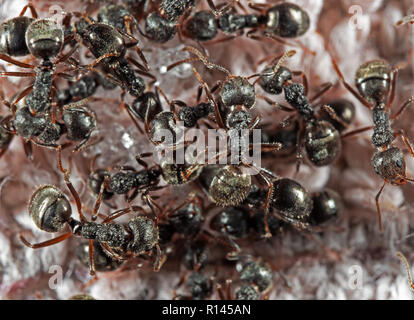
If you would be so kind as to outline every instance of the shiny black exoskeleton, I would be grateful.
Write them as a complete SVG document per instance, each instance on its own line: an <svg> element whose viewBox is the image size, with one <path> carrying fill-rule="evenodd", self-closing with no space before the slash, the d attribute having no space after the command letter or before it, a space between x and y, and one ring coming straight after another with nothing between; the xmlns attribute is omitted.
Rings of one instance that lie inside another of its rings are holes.
<svg viewBox="0 0 414 320"><path fill-rule="evenodd" d="M334 191L330 189L325 189L320 192L312 193L312 199L313 207L311 212L309 216L309 220L310 224L318 226L336 221L342 213L343 209L343 205L340 196Z"/></svg>
<svg viewBox="0 0 414 320"><path fill-rule="evenodd" d="M303 84L292 82L293 73L287 68L276 64L273 66L267 67L263 70L259 83L263 90L270 94L280 94L284 91L286 100L296 111L304 123L304 139L303 143L309 159L314 165L319 166L329 165L337 159L340 153L341 147L341 142L340 135L337 129L328 121L319 119L315 113L314 108L305 93L305 88ZM291 56L292 52L287 52L281 57L281 62L287 57ZM299 159L301 157L300 148L297 149ZM333 114L336 111L332 110Z"/></svg>
<svg viewBox="0 0 414 320"><path fill-rule="evenodd" d="M11 57L17 57L24 56L30 54L30 52L26 43L26 32L31 23L37 19L37 13L33 5L30 3L24 7L19 16L8 20L1 23L0 28L0 54L7 55ZM24 16L27 9L30 9L32 16L31 18Z"/></svg>
<svg viewBox="0 0 414 320"><path fill-rule="evenodd" d="M373 120L373 133L371 138L373 146L377 149L372 159L372 165L375 171L384 181L384 183L376 196L376 204L379 224L379 228L382 232L382 225L381 212L379 204L379 198L386 184L397 185L402 185L412 180L406 177L406 166L403 153L399 148L392 146L395 138L400 136L413 158L414 154L410 143L403 131L395 132L391 127L392 122L398 118L410 104L414 101L414 97L410 97L395 114L391 119L390 114L390 109L393 101L395 89L395 79L398 69L391 69L390 65L384 60L375 60L369 61L361 65L356 72L355 77L355 82L358 92L347 83L335 60L331 54L331 60L335 70L340 80L349 91L366 107L372 110ZM356 133L361 132L366 130L356 130ZM325 46L330 53L328 46L325 43Z"/></svg>
<svg viewBox="0 0 414 320"><path fill-rule="evenodd" d="M187 277L186 284L189 288L191 293L191 298L194 300L204 300L209 296L211 295L212 291L212 285L210 280L207 276L200 272L193 272Z"/></svg>
<svg viewBox="0 0 414 320"><path fill-rule="evenodd" d="M272 268L266 263L258 261L249 261L242 264L240 274L240 278L243 282L247 282L248 284L257 286L260 292L264 292L270 289L272 285L274 276Z"/></svg>
<svg viewBox="0 0 414 320"><path fill-rule="evenodd" d="M145 88L145 84L143 79L135 73L130 64L125 57L126 51L128 47L137 45L136 43L126 44L122 35L117 29L109 25L102 23L95 23L88 25L81 35L84 43L99 62L104 65L106 70L118 81L120 85L128 91L128 93L135 97L140 97L143 93Z"/></svg>
<svg viewBox="0 0 414 320"><path fill-rule="evenodd" d="M86 239L95 240L99 242L107 255L116 260L121 261L131 257L140 255L151 251L157 248L157 258L154 268L159 268L159 258L161 254L158 244L158 228L154 221L144 216L140 216L130 219L127 225L112 222L111 215L101 223L93 222L88 222L82 215L80 221L71 217L72 213L71 206L69 201L59 188L51 185L43 185L36 190L32 196L29 203L29 215L38 228L44 231L53 233L62 231L66 224L70 227L71 231L56 238L39 244L31 244L22 236L20 236L21 241L27 246L35 249L52 245L60 242L68 238L73 235ZM92 256L90 256L90 262L91 274L94 274L93 265L91 261ZM132 211L128 209L123 212L125 213ZM118 211L118 216L122 215Z"/></svg>
<svg viewBox="0 0 414 320"><path fill-rule="evenodd" d="M294 38L299 37L306 33L310 26L310 19L308 13L296 4L285 2L276 5L266 10L265 17L265 29L268 33L285 38Z"/></svg>
<svg viewBox="0 0 414 320"><path fill-rule="evenodd" d="M177 32L176 22L170 21L162 16L156 12L152 12L146 16L145 27L145 36L154 41L162 43L166 42L170 40L174 37Z"/></svg>

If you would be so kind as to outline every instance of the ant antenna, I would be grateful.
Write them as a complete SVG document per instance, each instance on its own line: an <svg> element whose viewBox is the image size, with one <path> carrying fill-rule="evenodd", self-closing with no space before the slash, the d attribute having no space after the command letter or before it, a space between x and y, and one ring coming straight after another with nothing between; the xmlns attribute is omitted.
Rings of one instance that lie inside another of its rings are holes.
<svg viewBox="0 0 414 320"><path fill-rule="evenodd" d="M197 56L200 61L202 61L205 66L209 69L215 69L221 71L225 73L230 77L231 75L231 73L225 68L219 65L213 63L208 60L206 56L201 53L200 51L193 47L187 46L185 46L182 50L182 51L186 51L191 53Z"/></svg>
<svg viewBox="0 0 414 320"><path fill-rule="evenodd" d="M400 252L397 252L396 255L401 261L403 264L406 270L408 279L408 282L411 290L414 291L414 284L412 280L411 270L410 269L409 264L407 260L404 255Z"/></svg>

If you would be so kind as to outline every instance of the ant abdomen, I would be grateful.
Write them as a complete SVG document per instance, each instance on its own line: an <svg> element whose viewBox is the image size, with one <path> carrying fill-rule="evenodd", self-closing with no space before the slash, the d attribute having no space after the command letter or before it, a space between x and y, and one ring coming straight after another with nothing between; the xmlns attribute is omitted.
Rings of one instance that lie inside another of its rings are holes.
<svg viewBox="0 0 414 320"><path fill-rule="evenodd" d="M207 41L215 38L218 32L218 27L217 22L215 16L212 12L208 11L200 11L195 13L193 17L189 19L190 20L186 23L185 30L185 34L189 36L190 38L199 40L200 41Z"/></svg>
<svg viewBox="0 0 414 320"><path fill-rule="evenodd" d="M217 174L216 174L212 180L208 190L210 196L215 203L220 206L236 206L243 202L246 197L250 191L251 187L251 175L243 173L241 168L236 166L228 165L218 170Z"/></svg>
<svg viewBox="0 0 414 320"><path fill-rule="evenodd" d="M151 12L146 18L145 31L147 36L152 40L158 42L163 43L168 41L174 37L177 31L176 24L174 21L170 21L166 19L160 15L156 12Z"/></svg>
<svg viewBox="0 0 414 320"><path fill-rule="evenodd" d="M338 219L341 214L343 210L343 204L339 195L334 191L330 189L325 189L322 191L313 193L312 196L313 207L309 217L309 223L312 225L319 226L323 224L331 223Z"/></svg>
<svg viewBox="0 0 414 320"><path fill-rule="evenodd" d="M406 165L403 152L399 148L395 147L392 147L383 151L379 151L375 153L372 159L372 164L376 173L382 177L385 180L395 185L404 184L406 180L405 176Z"/></svg>
<svg viewBox="0 0 414 320"><path fill-rule="evenodd" d="M50 60L57 56L60 52L62 48L64 40L64 33L62 27L58 25L55 21L47 19L40 19L33 22L28 28L26 32L26 41L27 47L31 54L35 57L39 59L46 60Z"/></svg>
<svg viewBox="0 0 414 320"><path fill-rule="evenodd" d="M31 218L39 229L48 232L54 233L62 230L66 222L70 219L72 211L70 203L64 194L57 187L50 185L45 185L38 188L33 194L30 200L28 210Z"/></svg>
<svg viewBox="0 0 414 320"><path fill-rule="evenodd" d="M282 66L274 73L274 67L270 66L265 68L261 73L262 74L259 81L259 84L266 93L278 95L282 93L284 86L285 82L292 79L292 72L287 68Z"/></svg>
<svg viewBox="0 0 414 320"><path fill-rule="evenodd" d="M29 26L35 19L27 17L21 16L22 17L17 17L4 22L0 26L0 53L16 57L28 55L30 52L26 44L25 39L26 32Z"/></svg>
<svg viewBox="0 0 414 320"><path fill-rule="evenodd" d="M302 8L295 4L287 2L273 6L266 11L266 22L265 26L267 32L285 38L292 38L301 36L306 33L309 28L310 24L310 19L308 14Z"/></svg>
<svg viewBox="0 0 414 320"><path fill-rule="evenodd" d="M246 78L235 76L224 82L222 87L220 93L221 102L227 107L241 105L247 108L252 108L255 104L256 100L256 96L254 86Z"/></svg>
<svg viewBox="0 0 414 320"><path fill-rule="evenodd" d="M369 61L361 65L358 69L355 75L355 83L360 93L363 97L369 101L373 102L378 103L384 102L387 97L390 90L390 77L391 70L390 66L386 61L382 60L372 60L374 61Z"/></svg>
<svg viewBox="0 0 414 320"><path fill-rule="evenodd" d="M315 166L324 166L332 163L339 156L341 149L341 138L339 133L330 122L322 120L315 120L306 124L305 133L305 148L309 159Z"/></svg>
<svg viewBox="0 0 414 320"><path fill-rule="evenodd" d="M151 92L145 92L145 93L133 101L133 102L129 109L133 115L143 122L145 121L146 114L148 109L148 120L151 121L155 118L156 115L162 112L162 107L155 93Z"/></svg>
<svg viewBox="0 0 414 320"><path fill-rule="evenodd" d="M274 187L272 202L272 207L276 209L283 217L294 222L297 221L303 221L308 218L312 209L312 200L310 195L305 188L295 181L287 178L277 180L273 183Z"/></svg>

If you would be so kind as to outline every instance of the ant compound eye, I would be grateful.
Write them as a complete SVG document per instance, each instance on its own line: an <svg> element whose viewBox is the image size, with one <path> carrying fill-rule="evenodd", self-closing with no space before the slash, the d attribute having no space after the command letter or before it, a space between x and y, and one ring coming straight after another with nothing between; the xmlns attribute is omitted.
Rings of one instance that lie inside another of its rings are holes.
<svg viewBox="0 0 414 320"><path fill-rule="evenodd" d="M402 168L403 164L402 160L401 159L397 159L399 160L396 160L395 164L398 168Z"/></svg>

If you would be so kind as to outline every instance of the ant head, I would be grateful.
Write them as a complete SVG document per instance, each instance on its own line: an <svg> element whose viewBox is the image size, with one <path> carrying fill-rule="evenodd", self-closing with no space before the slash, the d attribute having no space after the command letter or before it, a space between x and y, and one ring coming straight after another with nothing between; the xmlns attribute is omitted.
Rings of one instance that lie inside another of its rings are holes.
<svg viewBox="0 0 414 320"><path fill-rule="evenodd" d="M66 108L63 113L63 120L67 129L67 138L72 141L81 141L86 139L90 136L92 132L96 127L97 123L95 114L90 110L84 107L78 108Z"/></svg>
<svg viewBox="0 0 414 320"><path fill-rule="evenodd" d="M274 35L277 35L284 38L290 38L302 36L309 29L310 23L310 19L308 14L302 8L295 4L287 2L278 4L270 8L266 12L266 31Z"/></svg>
<svg viewBox="0 0 414 320"><path fill-rule="evenodd" d="M87 26L84 31L81 35L84 43L89 49L96 58L99 58L106 55L113 55L103 60L109 61L114 57L122 57L125 55L126 49L124 40L120 32L115 28L109 25L102 23L94 23Z"/></svg>
<svg viewBox="0 0 414 320"><path fill-rule="evenodd" d="M71 206L65 195L57 187L50 185L45 185L38 188L33 194L29 203L29 215L39 229L48 232L57 232L62 230L66 222L70 219L72 211L71 210Z"/></svg>
<svg viewBox="0 0 414 320"><path fill-rule="evenodd" d="M382 60L375 60L364 63L360 66L355 75L355 83L358 89L360 94L369 101L372 101L376 103L380 103L384 102L388 95L390 88L390 75L391 69L389 65L386 61Z"/></svg>
<svg viewBox="0 0 414 320"><path fill-rule="evenodd" d="M268 66L261 72L261 76L259 81L259 85L263 88L264 91L270 94L274 94L276 95L281 94L283 90L283 86L285 82L292 79L292 72L288 68L281 66L274 72L275 66Z"/></svg>
<svg viewBox="0 0 414 320"><path fill-rule="evenodd" d="M393 147L383 151L379 151L375 153L372 159L372 163L376 173L384 179L392 184L398 185L405 184L407 180L405 175L406 166L403 153L399 148Z"/></svg>
<svg viewBox="0 0 414 320"><path fill-rule="evenodd" d="M242 202L247 196L251 188L251 177L249 174L243 173L241 169L236 166L228 165L218 171L217 175L213 179L209 187L209 193L211 197L216 204L220 206L236 206Z"/></svg>
<svg viewBox="0 0 414 320"><path fill-rule="evenodd" d="M50 60L56 57L60 52L62 48L64 40L64 33L62 27L58 23L53 20L47 19L39 19L30 24L26 32L26 41L27 47L33 56L39 59L46 60Z"/></svg>
<svg viewBox="0 0 414 320"><path fill-rule="evenodd" d="M242 208L236 207L229 207L224 210L215 216L212 220L211 225L213 229L236 238L242 238L246 236L249 231L249 227L250 217L248 212Z"/></svg>
<svg viewBox="0 0 414 320"><path fill-rule="evenodd" d="M230 76L223 84L220 93L220 97L223 104L227 107L241 105L249 109L253 107L256 101L256 96L254 86L246 78L238 76Z"/></svg>
<svg viewBox="0 0 414 320"><path fill-rule="evenodd" d="M323 120L318 120L307 124L305 131L305 148L309 159L315 166L324 166L330 164L337 159L340 153L341 145L341 139L339 133L331 123Z"/></svg>

